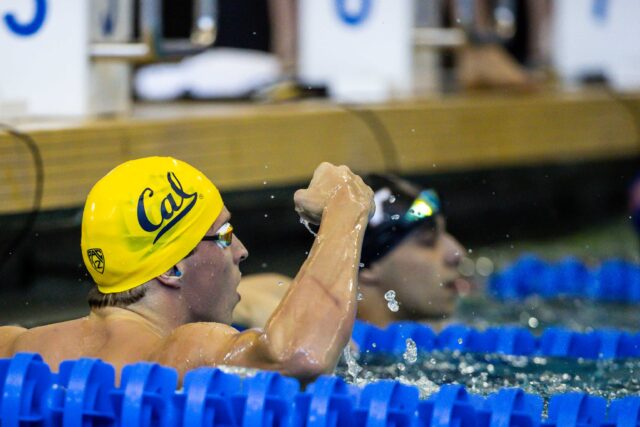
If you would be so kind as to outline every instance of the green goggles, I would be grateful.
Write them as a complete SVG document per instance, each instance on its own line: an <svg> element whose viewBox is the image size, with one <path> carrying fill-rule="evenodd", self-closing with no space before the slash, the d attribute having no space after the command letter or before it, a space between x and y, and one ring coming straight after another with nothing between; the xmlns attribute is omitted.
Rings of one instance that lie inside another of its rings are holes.
<svg viewBox="0 0 640 427"><path fill-rule="evenodd" d="M431 189L427 190L423 190L420 194L414 201L403 217L403 221L409 223L413 223L417 221L421 221L434 216L441 212L441 208L440 199L435 191Z"/></svg>
<svg viewBox="0 0 640 427"><path fill-rule="evenodd" d="M381 258L389 252L408 235L412 231L420 226L425 225L436 227L436 218L441 212L441 205L440 200L436 192L431 189L421 191L404 214L392 214L388 212L384 212L384 219L377 225L368 227L365 236L362 249L361 261L366 265Z"/></svg>

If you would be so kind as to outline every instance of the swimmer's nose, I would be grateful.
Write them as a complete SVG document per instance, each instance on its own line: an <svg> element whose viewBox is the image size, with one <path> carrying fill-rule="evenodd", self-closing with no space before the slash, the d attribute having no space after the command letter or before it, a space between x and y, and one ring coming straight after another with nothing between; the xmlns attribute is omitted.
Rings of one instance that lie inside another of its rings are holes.
<svg viewBox="0 0 640 427"><path fill-rule="evenodd" d="M446 266L452 268L457 268L461 262L464 251L463 247L454 237L447 233L444 237L446 244L446 250L444 260Z"/></svg>
<svg viewBox="0 0 640 427"><path fill-rule="evenodd" d="M234 234L234 238L233 239L234 243L236 243L236 247L234 253L234 262L237 264L247 259L249 254L248 251L239 238Z"/></svg>

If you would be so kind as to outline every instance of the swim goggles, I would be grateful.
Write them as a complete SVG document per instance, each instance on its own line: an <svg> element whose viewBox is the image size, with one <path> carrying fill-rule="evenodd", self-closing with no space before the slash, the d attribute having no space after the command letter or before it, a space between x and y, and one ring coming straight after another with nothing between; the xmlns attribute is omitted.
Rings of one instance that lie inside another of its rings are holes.
<svg viewBox="0 0 640 427"><path fill-rule="evenodd" d="M205 236L200 240L205 241L214 241L217 245L223 249L228 247L232 244L233 234L233 226L227 222L221 227L215 235L211 236Z"/></svg>
<svg viewBox="0 0 640 427"><path fill-rule="evenodd" d="M431 189L423 190L417 198L413 202L410 208L408 209L403 218L403 222L408 223L412 223L435 217L441 210L440 200L436 192Z"/></svg>
<svg viewBox="0 0 640 427"><path fill-rule="evenodd" d="M441 205L440 200L436 192L432 189L422 190L403 215L389 212L384 212L384 219L378 224L374 226L370 225L367 229L365 236L362 250L361 261L366 265L381 258L389 252L415 229L424 225L431 227L435 229L437 215L441 213Z"/></svg>

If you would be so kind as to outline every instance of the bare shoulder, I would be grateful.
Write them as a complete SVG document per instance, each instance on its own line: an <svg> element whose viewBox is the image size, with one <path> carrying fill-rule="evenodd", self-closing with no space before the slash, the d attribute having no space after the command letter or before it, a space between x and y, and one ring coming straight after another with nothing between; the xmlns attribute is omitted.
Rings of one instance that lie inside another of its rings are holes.
<svg viewBox="0 0 640 427"><path fill-rule="evenodd" d="M182 343L189 343L193 341L201 343L203 339L223 338L239 333L236 329L226 324L213 322L196 322L183 325L175 329L163 343L167 344L174 341L178 341Z"/></svg>
<svg viewBox="0 0 640 427"><path fill-rule="evenodd" d="M16 326L0 326L0 357L9 357L13 355L13 349L18 338L24 334L28 329Z"/></svg>
<svg viewBox="0 0 640 427"><path fill-rule="evenodd" d="M214 366L222 363L225 355L236 339L240 334L234 327L219 323L199 322L201 323L190 323L176 328L168 337L164 339L153 353L151 359L165 365L174 367L182 374L188 370L203 366Z"/></svg>
<svg viewBox="0 0 640 427"><path fill-rule="evenodd" d="M40 326L29 329L18 335L14 341L13 352L36 352L41 354L50 364L54 364L60 360L67 358L81 357L86 354L87 335L82 326L86 322L86 318L82 318Z"/></svg>

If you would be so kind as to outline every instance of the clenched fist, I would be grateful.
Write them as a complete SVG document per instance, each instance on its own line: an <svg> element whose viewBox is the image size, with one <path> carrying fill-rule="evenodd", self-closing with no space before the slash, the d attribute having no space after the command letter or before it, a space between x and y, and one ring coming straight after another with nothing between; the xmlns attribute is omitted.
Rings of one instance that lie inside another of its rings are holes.
<svg viewBox="0 0 640 427"><path fill-rule="evenodd" d="M370 219L376 209L371 188L367 186L359 176L355 174L346 166L336 166L323 161L315 170L311 181L307 189L299 189L294 195L295 208L301 218L315 224L319 224L324 210L331 199L340 191L348 190L348 200L361 207L362 211L367 214Z"/></svg>

